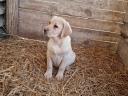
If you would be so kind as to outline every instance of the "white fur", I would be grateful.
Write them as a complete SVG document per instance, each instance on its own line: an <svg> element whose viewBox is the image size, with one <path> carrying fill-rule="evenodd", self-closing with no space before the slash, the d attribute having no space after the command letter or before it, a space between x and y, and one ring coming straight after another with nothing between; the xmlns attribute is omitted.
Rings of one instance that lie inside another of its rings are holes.
<svg viewBox="0 0 128 96"><path fill-rule="evenodd" d="M46 79L51 79L52 77L53 66L59 67L58 72L56 76L57 80L61 80L63 79L63 75L66 68L67 68L72 64L74 63L76 56L72 49L71 44L71 39L69 35L65 37L61 38L57 37L62 33L59 31L58 31L58 35L54 34L56 35L52 37L48 37L50 38L48 42L47 49L47 69L45 74L44 75ZM51 22L54 26L54 23L58 22L62 22L61 23L58 28L61 28L62 30L62 25L64 22L68 22L63 19L63 18L55 16L56 17L53 17ZM52 25L48 25L51 26L46 28L49 28L50 32L55 31L54 28L50 29ZM68 26L70 29L69 23ZM60 30L61 29L57 29L55 30ZM63 28L62 32L64 30ZM69 33L71 33L70 31Z"/></svg>

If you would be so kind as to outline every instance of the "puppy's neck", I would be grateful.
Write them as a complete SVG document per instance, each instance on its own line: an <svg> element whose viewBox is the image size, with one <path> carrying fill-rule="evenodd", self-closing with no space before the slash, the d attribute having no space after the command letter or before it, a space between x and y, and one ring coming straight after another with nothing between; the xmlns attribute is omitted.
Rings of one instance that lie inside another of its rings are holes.
<svg viewBox="0 0 128 96"><path fill-rule="evenodd" d="M53 42L59 45L61 45L66 37L65 38L55 37L50 38L54 41Z"/></svg>
<svg viewBox="0 0 128 96"><path fill-rule="evenodd" d="M53 42L60 45L62 41L61 38L57 37L52 37L51 40L52 38Z"/></svg>

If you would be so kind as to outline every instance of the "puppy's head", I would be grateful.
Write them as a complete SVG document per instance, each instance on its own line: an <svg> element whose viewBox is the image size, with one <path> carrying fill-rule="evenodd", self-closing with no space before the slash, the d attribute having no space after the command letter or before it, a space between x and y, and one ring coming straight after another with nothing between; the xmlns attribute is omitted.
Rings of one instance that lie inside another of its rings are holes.
<svg viewBox="0 0 128 96"><path fill-rule="evenodd" d="M71 34L72 32L72 30L69 24L66 20L61 17L54 16L49 22L48 27L47 25L44 29L44 35L47 35L49 38L54 37L58 37L62 38L67 36Z"/></svg>

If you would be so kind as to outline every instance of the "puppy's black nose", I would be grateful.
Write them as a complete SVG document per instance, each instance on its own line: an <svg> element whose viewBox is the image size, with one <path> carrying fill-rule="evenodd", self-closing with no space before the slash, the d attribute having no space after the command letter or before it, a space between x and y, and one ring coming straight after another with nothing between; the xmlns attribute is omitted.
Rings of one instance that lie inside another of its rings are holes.
<svg viewBox="0 0 128 96"><path fill-rule="evenodd" d="M46 35L48 30L47 28L44 28L44 35Z"/></svg>
<svg viewBox="0 0 128 96"><path fill-rule="evenodd" d="M44 33L48 32L47 31L47 29L44 29Z"/></svg>

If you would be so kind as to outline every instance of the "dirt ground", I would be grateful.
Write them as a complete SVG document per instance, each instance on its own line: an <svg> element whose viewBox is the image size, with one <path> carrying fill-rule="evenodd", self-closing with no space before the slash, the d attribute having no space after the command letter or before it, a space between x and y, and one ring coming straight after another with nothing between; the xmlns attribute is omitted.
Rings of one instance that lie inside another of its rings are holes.
<svg viewBox="0 0 128 96"><path fill-rule="evenodd" d="M0 43L0 96L128 96L128 71L125 70L125 68L117 54L114 51L111 44L104 43L91 41L87 41L81 44L72 44L77 56L75 64L71 67L71 69L65 72L64 79L63 81L58 81L54 78L57 71L57 69L55 69L53 73L54 75L52 80L51 81L47 81L45 80L43 75L46 70L46 42L41 42L33 40L23 39L19 39L9 38L11 39L2 40Z"/></svg>

